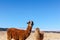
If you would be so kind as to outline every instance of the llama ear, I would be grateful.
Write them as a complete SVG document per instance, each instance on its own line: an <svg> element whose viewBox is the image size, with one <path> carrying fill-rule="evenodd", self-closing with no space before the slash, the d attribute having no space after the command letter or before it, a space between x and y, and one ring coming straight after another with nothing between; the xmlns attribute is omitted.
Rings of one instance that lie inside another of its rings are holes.
<svg viewBox="0 0 60 40"><path fill-rule="evenodd" d="M32 25L33 27L34 23L32 20Z"/></svg>

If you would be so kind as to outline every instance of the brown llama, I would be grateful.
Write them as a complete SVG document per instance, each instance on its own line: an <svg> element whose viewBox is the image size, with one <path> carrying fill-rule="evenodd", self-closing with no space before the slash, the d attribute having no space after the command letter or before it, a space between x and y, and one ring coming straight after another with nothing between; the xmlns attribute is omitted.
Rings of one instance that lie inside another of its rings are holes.
<svg viewBox="0 0 60 40"><path fill-rule="evenodd" d="M42 32L40 32L39 28L36 28L34 33L29 34L31 35L25 40L43 40L44 36L44 33Z"/></svg>
<svg viewBox="0 0 60 40"><path fill-rule="evenodd" d="M30 21L26 24L28 24L28 26L26 30L24 30L13 28L9 28L7 31L7 40L12 40L10 39L19 40L25 40L30 34L32 29L33 23L33 21Z"/></svg>

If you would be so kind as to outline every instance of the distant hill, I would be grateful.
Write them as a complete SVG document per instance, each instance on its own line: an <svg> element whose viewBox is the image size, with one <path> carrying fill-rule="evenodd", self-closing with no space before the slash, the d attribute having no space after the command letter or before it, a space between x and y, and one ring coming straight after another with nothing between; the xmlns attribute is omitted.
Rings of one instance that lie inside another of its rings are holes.
<svg viewBox="0 0 60 40"><path fill-rule="evenodd" d="M5 31L9 28L0 28L0 31Z"/></svg>
<svg viewBox="0 0 60 40"><path fill-rule="evenodd" d="M60 33L60 31L42 31L45 33ZM33 30L32 32L34 32Z"/></svg>

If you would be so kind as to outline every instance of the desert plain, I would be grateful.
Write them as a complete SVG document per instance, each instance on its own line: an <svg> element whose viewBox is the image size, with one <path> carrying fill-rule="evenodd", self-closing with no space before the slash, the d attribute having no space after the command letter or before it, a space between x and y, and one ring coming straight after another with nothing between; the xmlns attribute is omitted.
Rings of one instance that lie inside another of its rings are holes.
<svg viewBox="0 0 60 40"><path fill-rule="evenodd" d="M51 31L53 32L44 32L44 39L42 40L60 40L60 32L55 32ZM0 40L7 40L7 31L0 31ZM30 36L26 39L29 40L31 39L33 40L35 39L32 39L33 34L35 33L33 32L31 32Z"/></svg>

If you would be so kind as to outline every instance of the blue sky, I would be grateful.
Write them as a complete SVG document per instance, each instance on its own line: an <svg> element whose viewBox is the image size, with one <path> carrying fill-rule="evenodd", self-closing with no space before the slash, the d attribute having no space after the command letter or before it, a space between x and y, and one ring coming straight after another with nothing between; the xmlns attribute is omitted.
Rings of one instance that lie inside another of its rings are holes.
<svg viewBox="0 0 60 40"><path fill-rule="evenodd" d="M26 29L27 25L27 23L29 20L33 20L34 22L33 30L34 29L38 27L42 30L47 30L48 31L49 30L60 31L60 0L0 0L0 27L3 28L7 28L8 26L8 28L12 27L19 28Z"/></svg>

